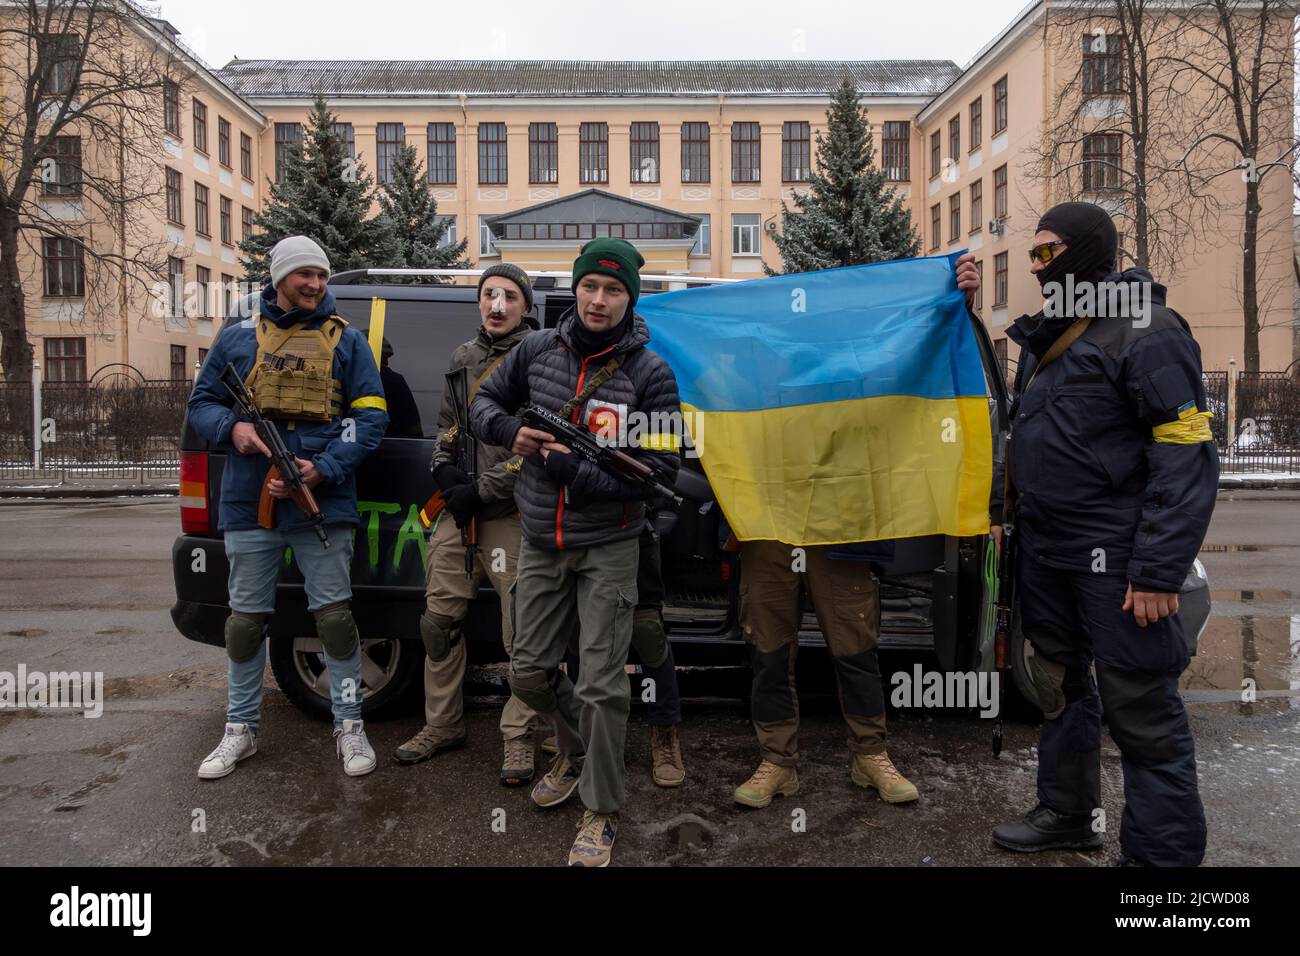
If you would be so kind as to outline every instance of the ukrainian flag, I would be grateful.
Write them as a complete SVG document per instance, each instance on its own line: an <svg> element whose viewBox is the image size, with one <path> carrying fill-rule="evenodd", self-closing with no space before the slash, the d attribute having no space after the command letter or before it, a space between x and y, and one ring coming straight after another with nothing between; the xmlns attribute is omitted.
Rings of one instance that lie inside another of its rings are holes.
<svg viewBox="0 0 1300 956"><path fill-rule="evenodd" d="M776 277L647 296L636 305L651 331L650 345L674 370L692 439L728 522L740 540L773 539L795 545L835 544L936 534L987 535L992 462L989 404L980 352L953 269L959 253Z"/></svg>

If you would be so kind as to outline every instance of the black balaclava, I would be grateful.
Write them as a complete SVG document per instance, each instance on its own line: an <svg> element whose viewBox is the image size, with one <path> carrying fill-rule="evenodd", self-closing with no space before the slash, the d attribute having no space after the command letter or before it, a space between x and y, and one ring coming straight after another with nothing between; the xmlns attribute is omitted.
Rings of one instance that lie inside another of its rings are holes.
<svg viewBox="0 0 1300 956"><path fill-rule="evenodd" d="M1069 202L1055 205L1040 219L1036 231L1051 231L1069 245L1065 252L1052 259L1036 276L1041 286L1051 282L1064 282L1066 274L1072 274L1077 282L1100 282L1114 270L1118 248L1118 234L1110 215L1101 207L1091 203Z"/></svg>
<svg viewBox="0 0 1300 956"><path fill-rule="evenodd" d="M600 332L594 332L588 329L574 310L571 338L579 353L584 356L591 356L601 352L620 341L632 325L633 311L629 303L626 313L618 323Z"/></svg>

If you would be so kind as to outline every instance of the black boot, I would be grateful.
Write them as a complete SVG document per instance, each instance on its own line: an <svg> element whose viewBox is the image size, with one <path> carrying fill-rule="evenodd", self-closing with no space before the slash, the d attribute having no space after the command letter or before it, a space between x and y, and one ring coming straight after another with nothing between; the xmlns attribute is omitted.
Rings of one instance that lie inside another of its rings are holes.
<svg viewBox="0 0 1300 956"><path fill-rule="evenodd" d="M1039 804L1022 819L1000 825L993 830L993 840L1000 847L1020 852L1035 852L1053 849L1097 849L1103 845L1103 834L1093 831L1090 818L1086 815L1066 815Z"/></svg>

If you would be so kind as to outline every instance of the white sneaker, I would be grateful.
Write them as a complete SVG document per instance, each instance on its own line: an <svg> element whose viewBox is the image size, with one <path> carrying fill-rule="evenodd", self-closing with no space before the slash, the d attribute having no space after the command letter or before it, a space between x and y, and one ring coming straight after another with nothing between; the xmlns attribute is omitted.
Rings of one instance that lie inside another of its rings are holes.
<svg viewBox="0 0 1300 956"><path fill-rule="evenodd" d="M237 763L257 752L256 736L247 724L233 723L226 723L224 735L220 743L205 759L199 767L198 776L202 779L216 779L226 776L235 770Z"/></svg>
<svg viewBox="0 0 1300 956"><path fill-rule="evenodd" d="M367 774L374 770L376 765L376 758L364 732L362 720L345 720L341 729L334 730L337 752L342 759L345 773L351 776L359 776Z"/></svg>

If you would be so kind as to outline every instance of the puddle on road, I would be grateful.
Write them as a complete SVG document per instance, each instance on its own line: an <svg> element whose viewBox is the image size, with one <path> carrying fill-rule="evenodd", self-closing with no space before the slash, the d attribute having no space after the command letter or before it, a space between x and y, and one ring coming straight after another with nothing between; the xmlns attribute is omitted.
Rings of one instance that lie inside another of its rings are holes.
<svg viewBox="0 0 1300 956"><path fill-rule="evenodd" d="M1233 544L1203 544L1198 553L1243 553L1264 552L1282 549L1292 549L1300 546L1292 544L1275 544L1265 545L1247 544L1243 545Z"/></svg>
<svg viewBox="0 0 1300 956"><path fill-rule="evenodd" d="M1194 657L1180 679L1180 687L1188 701L1194 703L1236 703L1244 715L1282 712L1300 708L1300 614L1288 615L1247 615L1211 618ZM1261 591L1257 592L1228 592L1214 599L1266 603L1289 598L1289 592Z"/></svg>

